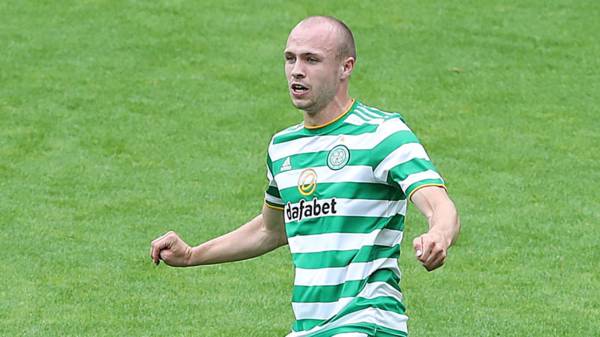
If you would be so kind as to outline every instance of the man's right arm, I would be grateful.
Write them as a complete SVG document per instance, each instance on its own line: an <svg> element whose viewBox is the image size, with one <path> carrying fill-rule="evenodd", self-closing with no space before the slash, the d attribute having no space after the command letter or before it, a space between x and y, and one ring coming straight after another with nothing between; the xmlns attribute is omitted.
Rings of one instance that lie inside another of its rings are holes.
<svg viewBox="0 0 600 337"><path fill-rule="evenodd" d="M151 245L151 258L157 265L161 259L168 265L182 267L213 264L243 260L259 256L287 244L287 239L284 222L283 211L264 205L261 214L242 226L231 232L194 247L190 247L174 232L169 232L153 241Z"/></svg>

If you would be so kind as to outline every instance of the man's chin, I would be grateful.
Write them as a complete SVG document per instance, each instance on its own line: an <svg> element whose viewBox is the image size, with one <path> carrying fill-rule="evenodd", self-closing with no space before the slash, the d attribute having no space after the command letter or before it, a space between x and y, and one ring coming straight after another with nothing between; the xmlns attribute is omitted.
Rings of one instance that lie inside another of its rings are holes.
<svg viewBox="0 0 600 337"><path fill-rule="evenodd" d="M309 100L303 99L297 99L293 97L291 99L292 105L298 109L304 110L311 107L313 104L314 103Z"/></svg>

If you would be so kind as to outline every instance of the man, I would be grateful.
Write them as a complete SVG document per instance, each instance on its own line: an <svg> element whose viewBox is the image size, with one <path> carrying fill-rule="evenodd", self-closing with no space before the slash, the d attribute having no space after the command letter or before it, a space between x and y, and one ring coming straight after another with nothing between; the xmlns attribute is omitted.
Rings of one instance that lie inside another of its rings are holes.
<svg viewBox="0 0 600 337"><path fill-rule="evenodd" d="M351 99L348 93L348 83L355 64L356 54L352 33L342 22L330 17L309 17L298 24L290 33L284 53L289 92L294 106L303 110L304 122L275 134L269 146L267 162L269 184L261 214L236 230L192 248L179 238L177 234L170 232L152 242L151 257L157 265L161 259L170 266L193 266L242 260L258 256L289 243L295 268L295 277L292 304L296 320L289 337L310 337L407 336L406 317L399 286L400 274L397 262L408 199L428 218L429 231L413 240L417 259L430 271L440 267L445 261L448 249L457 237L460 227L456 209L447 194L442 180L417 139L398 114L383 112Z"/></svg>

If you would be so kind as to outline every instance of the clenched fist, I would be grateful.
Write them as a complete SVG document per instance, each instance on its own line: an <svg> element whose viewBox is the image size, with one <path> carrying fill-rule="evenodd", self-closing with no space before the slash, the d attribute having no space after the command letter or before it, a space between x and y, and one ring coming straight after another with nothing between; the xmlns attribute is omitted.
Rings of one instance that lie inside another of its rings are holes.
<svg viewBox="0 0 600 337"><path fill-rule="evenodd" d="M446 259L448 249L451 243L451 241L438 232L431 232L431 231L418 237L413 240L413 246L415 250L415 254L418 259L429 272L443 265Z"/></svg>
<svg viewBox="0 0 600 337"><path fill-rule="evenodd" d="M186 243L174 232L171 231L152 241L150 255L154 263L158 265L160 260L164 261L168 266L181 267L189 266L192 253L191 247Z"/></svg>

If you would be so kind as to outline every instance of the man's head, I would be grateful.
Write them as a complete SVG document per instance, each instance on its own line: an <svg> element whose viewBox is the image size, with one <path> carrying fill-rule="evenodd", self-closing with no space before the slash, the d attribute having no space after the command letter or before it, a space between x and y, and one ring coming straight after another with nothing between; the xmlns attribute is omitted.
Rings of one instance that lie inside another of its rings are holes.
<svg viewBox="0 0 600 337"><path fill-rule="evenodd" d="M305 111L310 114L314 114L322 110L338 96L347 95L348 83L356 58L355 44L352 33L344 23L332 17L314 16L305 19L295 26L289 35L284 53L285 57L285 71L288 82L292 102L296 107Z"/></svg>

